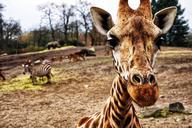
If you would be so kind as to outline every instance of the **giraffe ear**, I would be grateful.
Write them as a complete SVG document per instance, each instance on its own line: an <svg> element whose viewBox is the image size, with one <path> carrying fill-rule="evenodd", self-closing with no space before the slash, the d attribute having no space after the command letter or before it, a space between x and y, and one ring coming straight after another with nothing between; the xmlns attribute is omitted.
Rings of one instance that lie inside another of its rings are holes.
<svg viewBox="0 0 192 128"><path fill-rule="evenodd" d="M91 10L92 19L95 26L100 33L104 35L107 35L107 33L114 25L111 15L106 11L102 9L95 7L91 7L90 12Z"/></svg>
<svg viewBox="0 0 192 128"><path fill-rule="evenodd" d="M161 10L154 15L154 23L162 30L162 34L165 34L169 31L173 24L177 13L177 8L175 6L171 6L171 7L166 8L162 10Z"/></svg>

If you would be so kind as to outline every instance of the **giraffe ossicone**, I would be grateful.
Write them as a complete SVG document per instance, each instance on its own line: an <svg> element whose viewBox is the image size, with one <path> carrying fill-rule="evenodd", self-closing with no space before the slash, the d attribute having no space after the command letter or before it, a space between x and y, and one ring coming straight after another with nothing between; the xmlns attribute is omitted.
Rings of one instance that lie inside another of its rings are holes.
<svg viewBox="0 0 192 128"><path fill-rule="evenodd" d="M133 127L140 128L141 126L135 112L132 102L136 102L140 107L153 105L157 101L159 94L159 90L156 78L154 72L154 64L156 55L158 51L159 46L157 44L162 35L166 34L169 30L173 24L177 11L176 7L169 7L162 10L156 13L153 19L150 0L140 0L140 5L137 10L131 9L128 4L128 0L120 0L119 5L118 14L118 18L117 23L114 23L110 14L106 11L97 7L92 7L91 12L92 18L95 26L99 32L107 36L108 42L111 46L112 54L114 61L114 65L117 71L117 77L114 79L111 90L110 95L102 111L93 115L89 117L85 117L77 124L77 128L131 128Z"/></svg>

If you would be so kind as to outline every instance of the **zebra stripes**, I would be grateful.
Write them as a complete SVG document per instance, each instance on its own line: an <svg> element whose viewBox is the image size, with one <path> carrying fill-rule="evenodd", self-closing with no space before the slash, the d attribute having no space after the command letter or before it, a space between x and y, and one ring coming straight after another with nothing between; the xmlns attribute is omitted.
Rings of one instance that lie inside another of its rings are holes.
<svg viewBox="0 0 192 128"><path fill-rule="evenodd" d="M30 74L30 78L31 78L34 85L37 81L36 82L36 77L42 77L46 76L48 80L47 83L50 83L51 81L51 74L52 76L51 71L51 64L49 63L44 63L37 65L36 66L31 64L31 61L30 63L26 63L22 65L24 69L24 70L23 74L28 73Z"/></svg>
<svg viewBox="0 0 192 128"><path fill-rule="evenodd" d="M124 81L122 77L118 75L114 80L112 86L110 94L110 97L109 97L105 106L102 111L102 112L94 114L94 115L90 117L86 117L80 120L80 121L77 126L77 128L139 128L141 127L139 123L139 121L135 113L135 109L132 103L132 100L127 90L127 85L126 81Z"/></svg>

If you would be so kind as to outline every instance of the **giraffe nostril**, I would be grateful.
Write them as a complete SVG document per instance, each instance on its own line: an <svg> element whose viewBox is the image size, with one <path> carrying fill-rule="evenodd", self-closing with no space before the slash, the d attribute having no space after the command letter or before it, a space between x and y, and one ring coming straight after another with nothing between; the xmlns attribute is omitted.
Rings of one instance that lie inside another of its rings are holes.
<svg viewBox="0 0 192 128"><path fill-rule="evenodd" d="M156 79L154 75L153 74L149 74L148 77L149 84L154 85L156 83Z"/></svg>
<svg viewBox="0 0 192 128"><path fill-rule="evenodd" d="M142 83L142 76L139 74L134 74L133 76L132 74L131 80L133 84L137 85L141 85Z"/></svg>

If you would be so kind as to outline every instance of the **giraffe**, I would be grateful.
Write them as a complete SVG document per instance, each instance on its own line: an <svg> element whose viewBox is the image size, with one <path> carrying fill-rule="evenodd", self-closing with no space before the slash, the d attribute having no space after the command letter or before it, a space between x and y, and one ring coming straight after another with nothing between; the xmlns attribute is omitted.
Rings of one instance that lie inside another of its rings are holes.
<svg viewBox="0 0 192 128"><path fill-rule="evenodd" d="M115 25L110 14L106 11L97 7L91 7L91 13L94 24L99 32L107 37L109 44L111 47L114 64L117 74L113 82L109 97L102 111L95 114L91 116L82 118L75 127L80 128L141 128L133 103L134 101L139 107L149 106L153 105L157 100L159 95L159 91L158 84L156 78L154 74L154 70L155 58L159 49L159 43L161 36L167 33L173 24L177 11L176 7L172 6L159 11L152 17L151 5L150 0L140 0L140 6L135 10L129 7L128 0L120 0L119 4L118 15L118 19Z"/></svg>

